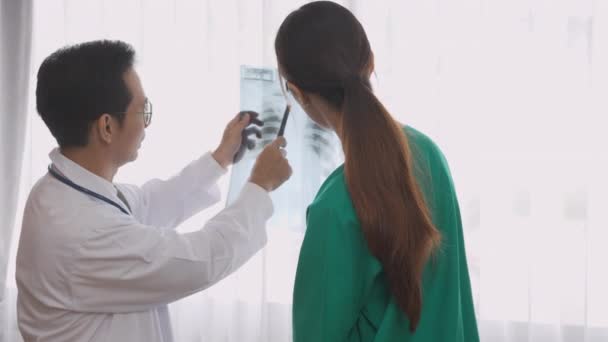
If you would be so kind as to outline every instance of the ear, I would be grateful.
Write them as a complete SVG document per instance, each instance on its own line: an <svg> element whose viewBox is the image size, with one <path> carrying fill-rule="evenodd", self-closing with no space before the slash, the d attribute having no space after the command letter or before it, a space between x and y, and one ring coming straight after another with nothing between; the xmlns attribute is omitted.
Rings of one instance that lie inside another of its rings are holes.
<svg viewBox="0 0 608 342"><path fill-rule="evenodd" d="M117 133L116 132L116 127L114 127L115 122L110 114L104 113L97 119L94 125L93 129L101 141L109 145L112 141L113 134Z"/></svg>
<svg viewBox="0 0 608 342"><path fill-rule="evenodd" d="M368 78L372 76L370 75L374 72L375 66L375 61L373 52L371 52L370 59L367 66L367 74Z"/></svg>
<svg viewBox="0 0 608 342"><path fill-rule="evenodd" d="M287 91L291 92L293 96L299 104L303 106L303 107L309 104L310 102L310 98L307 94L294 84L288 81L286 83L287 87Z"/></svg>

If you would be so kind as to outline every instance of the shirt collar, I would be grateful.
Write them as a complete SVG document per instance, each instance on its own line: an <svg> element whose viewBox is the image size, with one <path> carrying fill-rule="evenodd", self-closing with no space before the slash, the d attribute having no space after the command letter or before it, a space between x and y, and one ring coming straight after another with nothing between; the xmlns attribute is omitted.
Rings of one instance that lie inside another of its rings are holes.
<svg viewBox="0 0 608 342"><path fill-rule="evenodd" d="M71 181L82 187L111 199L115 200L118 199L117 194L117 190L112 183L103 178L98 176L79 165L65 156L60 152L59 148L55 148L48 154L53 164L53 168Z"/></svg>

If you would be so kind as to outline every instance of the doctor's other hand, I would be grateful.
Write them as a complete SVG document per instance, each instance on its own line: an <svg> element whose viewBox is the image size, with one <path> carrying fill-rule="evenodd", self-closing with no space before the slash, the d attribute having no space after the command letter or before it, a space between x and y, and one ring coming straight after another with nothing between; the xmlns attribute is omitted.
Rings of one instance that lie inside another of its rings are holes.
<svg viewBox="0 0 608 342"><path fill-rule="evenodd" d="M217 149L213 152L213 156L218 163L224 168L239 161L243 156L247 149L253 149L256 142L249 137L254 134L261 139L261 131L256 126L263 126L263 122L258 119L258 113L251 111L243 111L230 121L225 128L222 139ZM249 127L249 125L256 125Z"/></svg>
<svg viewBox="0 0 608 342"><path fill-rule="evenodd" d="M260 186L270 192L278 188L292 176L292 169L288 161L285 156L287 152L281 148L286 147L286 141L284 137L280 137L265 147L263 151L258 156L252 171L249 181Z"/></svg>

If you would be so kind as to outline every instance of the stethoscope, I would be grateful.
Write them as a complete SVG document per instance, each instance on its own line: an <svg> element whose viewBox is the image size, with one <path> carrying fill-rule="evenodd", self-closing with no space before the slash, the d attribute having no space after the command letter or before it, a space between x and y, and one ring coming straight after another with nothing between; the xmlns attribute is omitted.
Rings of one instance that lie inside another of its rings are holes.
<svg viewBox="0 0 608 342"><path fill-rule="evenodd" d="M53 169L52 165L48 165L48 170L49 174L61 182L70 187L78 191L91 196L100 200L117 208L125 214L130 216L130 213L120 205L114 201L102 195L81 186L73 182L55 170Z"/></svg>

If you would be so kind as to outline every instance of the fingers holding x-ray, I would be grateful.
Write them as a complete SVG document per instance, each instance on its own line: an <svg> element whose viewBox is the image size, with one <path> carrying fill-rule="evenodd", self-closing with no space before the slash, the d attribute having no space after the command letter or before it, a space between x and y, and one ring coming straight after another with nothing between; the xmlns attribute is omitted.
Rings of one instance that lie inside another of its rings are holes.
<svg viewBox="0 0 608 342"><path fill-rule="evenodd" d="M254 135L259 139L263 138L262 137L262 133L260 129L255 127L252 127L245 129L242 134L243 140L243 146L247 146L245 147L249 150L255 149L256 143L253 139L249 138L253 135Z"/></svg>
<svg viewBox="0 0 608 342"><path fill-rule="evenodd" d="M259 140L262 136L262 131L258 128L254 126L260 127L264 125L263 121L259 119L259 113L252 111L241 111L238 116L240 120L245 114L249 115L249 125L255 125L244 129L241 133L242 138L240 147L234 157L234 163L236 163L242 159L244 155L247 150L251 150L255 148L256 144L255 140L250 137L254 134Z"/></svg>
<svg viewBox="0 0 608 342"><path fill-rule="evenodd" d="M254 111L240 111L238 115L239 119L243 117L246 113L247 115L248 113L250 120L249 124L252 124L260 127L264 125L264 122L258 118L260 117L259 113L258 113Z"/></svg>
<svg viewBox="0 0 608 342"><path fill-rule="evenodd" d="M262 137L262 130L256 127L249 127L243 131L243 137L248 137L255 134L258 139Z"/></svg>

